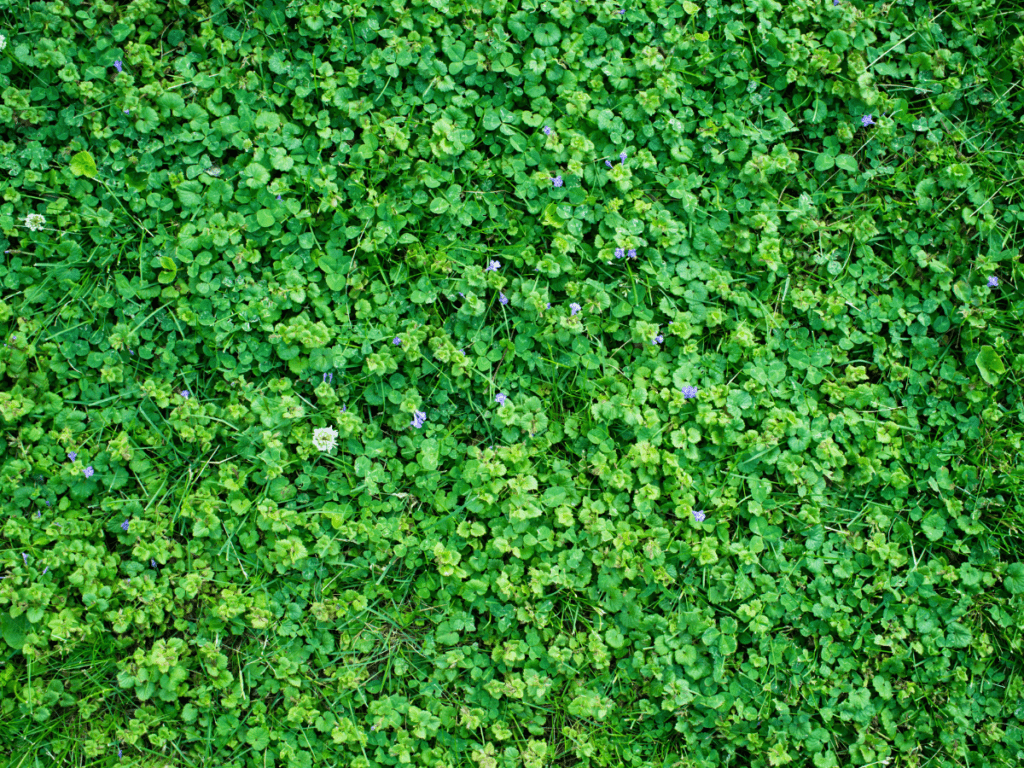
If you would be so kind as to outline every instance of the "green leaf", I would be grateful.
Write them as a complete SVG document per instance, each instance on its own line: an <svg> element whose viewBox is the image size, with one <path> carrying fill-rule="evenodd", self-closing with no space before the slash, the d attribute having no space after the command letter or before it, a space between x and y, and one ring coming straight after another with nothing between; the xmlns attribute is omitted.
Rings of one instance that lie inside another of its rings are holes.
<svg viewBox="0 0 1024 768"><path fill-rule="evenodd" d="M1005 372L1005 367L1003 361L993 347L986 345L981 347L981 349L976 359L976 364L984 380L989 384L994 386L999 383L1000 378Z"/></svg>
<svg viewBox="0 0 1024 768"><path fill-rule="evenodd" d="M271 211L267 209L261 209L256 214L256 218L261 227L270 227L275 223L275 219Z"/></svg>
<svg viewBox="0 0 1024 768"><path fill-rule="evenodd" d="M830 170L835 166L835 159L830 155L826 153L822 153L817 156L814 164L817 171L824 172Z"/></svg>
<svg viewBox="0 0 1024 768"><path fill-rule="evenodd" d="M858 166L856 160L853 156L846 154L841 154L835 158L835 162L836 166L843 170L853 173L858 170Z"/></svg>
<svg viewBox="0 0 1024 768"><path fill-rule="evenodd" d="M1004 587L1012 594L1024 594L1024 564L1018 562L1011 564L1007 567L1006 575L1003 581Z"/></svg>
<svg viewBox="0 0 1024 768"><path fill-rule="evenodd" d="M929 540L934 542L940 540L946 532L946 523L945 518L937 514L932 514L922 520L922 529Z"/></svg>
<svg viewBox="0 0 1024 768"><path fill-rule="evenodd" d="M72 157L70 163L70 170L77 176L85 176L91 178L95 178L97 173L97 167L93 157L88 151L81 151Z"/></svg>
<svg viewBox="0 0 1024 768"><path fill-rule="evenodd" d="M15 618L11 618L9 613L5 612L0 615L0 632L5 642L13 648L20 650L24 644L24 639L29 627L28 617L23 614Z"/></svg>

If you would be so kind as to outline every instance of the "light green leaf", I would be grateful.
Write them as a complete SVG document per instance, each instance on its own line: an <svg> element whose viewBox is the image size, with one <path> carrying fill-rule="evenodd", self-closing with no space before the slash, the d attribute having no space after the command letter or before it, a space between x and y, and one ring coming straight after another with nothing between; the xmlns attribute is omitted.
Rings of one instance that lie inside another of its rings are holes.
<svg viewBox="0 0 1024 768"><path fill-rule="evenodd" d="M833 168L835 164L835 159L830 155L826 153L820 153L815 160L815 169L822 173Z"/></svg>
<svg viewBox="0 0 1024 768"><path fill-rule="evenodd" d="M81 151L72 157L70 163L70 170L77 176L85 176L91 178L95 178L97 173L97 167L93 157L88 151Z"/></svg>
<svg viewBox="0 0 1024 768"><path fill-rule="evenodd" d="M266 209L262 209L256 212L256 218L261 227L271 227L275 222L274 217L270 210Z"/></svg>
<svg viewBox="0 0 1024 768"><path fill-rule="evenodd" d="M858 170L858 166L856 160L853 156L846 154L840 154L835 160L836 166L843 170L853 173Z"/></svg>
<svg viewBox="0 0 1024 768"><path fill-rule="evenodd" d="M983 378L987 383L994 386L999 382L1000 378L1005 372L1005 367L1003 362L992 346L984 345L981 349L976 359L976 363Z"/></svg>
<svg viewBox="0 0 1024 768"><path fill-rule="evenodd" d="M1009 565L1006 572L1003 583L1006 589L1012 594L1024 594L1024 564L1018 562Z"/></svg>

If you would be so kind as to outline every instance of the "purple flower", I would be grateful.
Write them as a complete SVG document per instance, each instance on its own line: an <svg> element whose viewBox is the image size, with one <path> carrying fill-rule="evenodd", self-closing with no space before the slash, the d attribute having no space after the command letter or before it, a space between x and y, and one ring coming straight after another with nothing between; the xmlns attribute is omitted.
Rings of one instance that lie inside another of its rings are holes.
<svg viewBox="0 0 1024 768"><path fill-rule="evenodd" d="M553 181L554 187L563 187L563 180L560 175L555 177L548 177Z"/></svg>
<svg viewBox="0 0 1024 768"><path fill-rule="evenodd" d="M575 316L581 309L581 306L577 303L573 302L570 306L571 312L571 316Z"/></svg>
<svg viewBox="0 0 1024 768"><path fill-rule="evenodd" d="M506 305L510 302L508 298L504 293L500 293L500 298L499 300L502 305Z"/></svg>
<svg viewBox="0 0 1024 768"><path fill-rule="evenodd" d="M623 15L625 14L625 10L623 9L621 9L616 11L617 14Z"/></svg>
<svg viewBox="0 0 1024 768"><path fill-rule="evenodd" d="M326 383L327 381L327 374L328 373L324 372L323 375L322 383Z"/></svg>
<svg viewBox="0 0 1024 768"><path fill-rule="evenodd" d="M488 266L484 271L497 271L501 266L499 261L495 260L490 260Z"/></svg>
<svg viewBox="0 0 1024 768"><path fill-rule="evenodd" d="M183 398L187 399L191 396L189 390L183 390L179 393Z"/></svg>
<svg viewBox="0 0 1024 768"><path fill-rule="evenodd" d="M999 284L999 279L995 276L990 276L987 283L988 287L997 287Z"/></svg>
<svg viewBox="0 0 1024 768"><path fill-rule="evenodd" d="M72 451L67 454L68 458L72 461L76 460L77 456L76 452Z"/></svg>
<svg viewBox="0 0 1024 768"><path fill-rule="evenodd" d="M25 565L27 565L28 557L27 553L23 553L23 560Z"/></svg>
<svg viewBox="0 0 1024 768"><path fill-rule="evenodd" d="M94 468L90 465L83 470L83 473L86 478L90 478L94 473Z"/></svg>
<svg viewBox="0 0 1024 768"><path fill-rule="evenodd" d="M129 111L126 107L126 109L124 109L124 113L127 114L129 113Z"/></svg>
<svg viewBox="0 0 1024 768"><path fill-rule="evenodd" d="M401 341L399 337L395 337L393 340L393 344L397 346L397 345L401 345Z"/></svg>
<svg viewBox="0 0 1024 768"><path fill-rule="evenodd" d="M699 390L695 387L687 385L682 388L682 392L684 399L696 398Z"/></svg>
<svg viewBox="0 0 1024 768"><path fill-rule="evenodd" d="M634 259L637 257L636 250L635 248L632 248L628 250L628 254L627 254L630 259Z"/></svg>
<svg viewBox="0 0 1024 768"><path fill-rule="evenodd" d="M342 413L346 412L347 408L347 406L343 406Z"/></svg>
<svg viewBox="0 0 1024 768"><path fill-rule="evenodd" d="M621 163L624 164L625 160L627 157L627 153L624 151L622 151L619 156L620 158Z"/></svg>
<svg viewBox="0 0 1024 768"><path fill-rule="evenodd" d="M659 334L655 338L653 342L655 344L659 344L663 342L663 336Z"/></svg>
<svg viewBox="0 0 1024 768"><path fill-rule="evenodd" d="M157 564L155 560L156 559L151 559L151 567L156 568L157 568Z"/></svg>
<svg viewBox="0 0 1024 768"><path fill-rule="evenodd" d="M607 167L612 169L612 165L610 160L606 160L605 162Z"/></svg>
<svg viewBox="0 0 1024 768"><path fill-rule="evenodd" d="M496 402L500 405L503 405L507 399L507 395L502 393L498 393L495 397Z"/></svg>
<svg viewBox="0 0 1024 768"><path fill-rule="evenodd" d="M550 135L552 132L552 130L550 126L545 126L543 130L543 131L546 135Z"/></svg>
<svg viewBox="0 0 1024 768"><path fill-rule="evenodd" d="M833 6L837 6L840 4L840 0L833 0Z"/></svg>
<svg viewBox="0 0 1024 768"><path fill-rule="evenodd" d="M870 114L865 115L861 118L862 126L866 127L870 125L874 125L875 123Z"/></svg>
<svg viewBox="0 0 1024 768"><path fill-rule="evenodd" d="M550 309L551 305L549 301L546 305L546 308L549 309Z"/></svg>
<svg viewBox="0 0 1024 768"><path fill-rule="evenodd" d="M114 63L115 68L116 68L119 73L123 71L122 65L122 61L117 59Z"/></svg>
<svg viewBox="0 0 1024 768"><path fill-rule="evenodd" d="M706 518L706 514L705 516L704 510L697 510L693 511L693 515L698 522L703 522Z"/></svg>
<svg viewBox="0 0 1024 768"><path fill-rule="evenodd" d="M42 575L45 575L48 570L48 566L45 567L43 572Z"/></svg>
<svg viewBox="0 0 1024 768"><path fill-rule="evenodd" d="M615 258L620 259L624 257L625 253L624 249L620 247L619 247L615 249Z"/></svg>
<svg viewBox="0 0 1024 768"><path fill-rule="evenodd" d="M118 749L118 756L120 760L122 757L122 750L119 746Z"/></svg>
<svg viewBox="0 0 1024 768"><path fill-rule="evenodd" d="M281 199L282 201L282 197L281 195L277 195L276 199L280 201Z"/></svg>
<svg viewBox="0 0 1024 768"><path fill-rule="evenodd" d="M425 412L415 411L413 420L411 424L414 428L421 428L426 419L426 415Z"/></svg>
<svg viewBox="0 0 1024 768"><path fill-rule="evenodd" d="M126 519L121 525L122 530L123 530L128 533L130 523L130 519Z"/></svg>

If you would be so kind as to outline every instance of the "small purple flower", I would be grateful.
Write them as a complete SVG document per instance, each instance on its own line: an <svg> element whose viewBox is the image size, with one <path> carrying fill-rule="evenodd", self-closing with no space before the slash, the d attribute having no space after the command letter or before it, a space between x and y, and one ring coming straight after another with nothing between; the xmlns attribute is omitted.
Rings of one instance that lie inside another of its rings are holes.
<svg viewBox="0 0 1024 768"><path fill-rule="evenodd" d="M77 453L73 451L72 452L68 452L67 456L71 461L75 461L77 457Z"/></svg>
<svg viewBox="0 0 1024 768"><path fill-rule="evenodd" d="M563 187L563 180L560 175L555 177L549 177L553 182L554 187Z"/></svg>
<svg viewBox="0 0 1024 768"><path fill-rule="evenodd" d="M687 385L682 388L682 392L684 399L696 398L699 390L695 387Z"/></svg>
<svg viewBox="0 0 1024 768"><path fill-rule="evenodd" d="M499 300L502 305L506 305L510 302L509 301L508 297L502 292L501 294L500 292L500 298Z"/></svg>
<svg viewBox="0 0 1024 768"><path fill-rule="evenodd" d="M127 108L123 110L125 114L129 114L129 110Z"/></svg>
<svg viewBox="0 0 1024 768"><path fill-rule="evenodd" d="M495 260L490 260L488 266L484 271L497 271L501 266L499 261Z"/></svg>
<svg viewBox="0 0 1024 768"><path fill-rule="evenodd" d="M128 533L130 523L130 519L126 519L121 525L122 530L123 530Z"/></svg>
<svg viewBox="0 0 1024 768"><path fill-rule="evenodd" d="M615 258L620 259L624 257L625 253L624 249L620 247L618 247L617 249L616 247L614 254L615 254Z"/></svg>
<svg viewBox="0 0 1024 768"><path fill-rule="evenodd" d="M617 14L623 15L625 14L625 10L623 9L621 9L616 11Z"/></svg>
<svg viewBox="0 0 1024 768"><path fill-rule="evenodd" d="M90 478L94 473L94 468L90 465L83 470L83 473L86 478Z"/></svg>
<svg viewBox="0 0 1024 768"><path fill-rule="evenodd" d="M118 755L119 759L122 759L122 750L119 746L118 748Z"/></svg>
<svg viewBox="0 0 1024 768"><path fill-rule="evenodd" d="M546 305L546 308L549 309L551 308L551 305L549 301Z"/></svg>
<svg viewBox="0 0 1024 768"><path fill-rule="evenodd" d="M571 312L571 316L575 316L579 312L581 311L581 307L578 303L574 302L570 305Z"/></svg>
<svg viewBox="0 0 1024 768"><path fill-rule="evenodd" d="M397 345L401 345L401 341L399 337L395 337L393 340L393 344L397 346Z"/></svg>
<svg viewBox="0 0 1024 768"><path fill-rule="evenodd" d="M156 568L157 568L157 564L155 560L156 559L151 559L151 567Z"/></svg>
<svg viewBox="0 0 1024 768"><path fill-rule="evenodd" d="M324 372L323 375L322 383L326 383L327 381L327 374L328 373Z"/></svg>
<svg viewBox="0 0 1024 768"><path fill-rule="evenodd" d="M655 344L659 344L663 342L663 336L659 334L655 338L653 342Z"/></svg>
<svg viewBox="0 0 1024 768"><path fill-rule="evenodd" d="M116 60L114 63L115 68L117 69L118 73L120 73L123 71L122 62L121 60Z"/></svg>
<svg viewBox="0 0 1024 768"><path fill-rule="evenodd" d="M997 287L999 284L999 279L995 276L990 276L987 283L988 287Z"/></svg>
<svg viewBox="0 0 1024 768"><path fill-rule="evenodd" d="M343 406L342 412L345 413L347 409L347 406Z"/></svg>
<svg viewBox="0 0 1024 768"><path fill-rule="evenodd" d="M36 519L40 518L42 516L41 511L38 511L37 509L36 516L35 514ZM49 502L46 503L49 504Z"/></svg>
<svg viewBox="0 0 1024 768"><path fill-rule="evenodd" d="M549 136L552 132L552 128L549 126L545 126L543 130L544 134Z"/></svg>
<svg viewBox="0 0 1024 768"><path fill-rule="evenodd" d="M605 162L607 167L610 168L612 168L612 164L610 160L606 160Z"/></svg>
<svg viewBox="0 0 1024 768"><path fill-rule="evenodd" d="M46 505L49 506L51 506L51 502L47 501L46 500Z"/></svg>
<svg viewBox="0 0 1024 768"><path fill-rule="evenodd" d="M706 518L706 514L705 516L704 510L697 510L692 512L697 522L703 522Z"/></svg>
<svg viewBox="0 0 1024 768"><path fill-rule="evenodd" d="M414 428L421 428L426 419L426 415L425 412L415 411L413 420L411 424Z"/></svg>
<svg viewBox="0 0 1024 768"><path fill-rule="evenodd" d="M624 164L624 163L627 158L627 153L624 151L622 151L619 156L620 158L621 163Z"/></svg>
<svg viewBox="0 0 1024 768"><path fill-rule="evenodd" d="M44 575L46 574L48 570L48 566L45 567L43 572L42 575Z"/></svg>
<svg viewBox="0 0 1024 768"><path fill-rule="evenodd" d="M631 259L636 259L637 257L637 253L635 248L630 248L627 255Z"/></svg>
<svg viewBox="0 0 1024 768"><path fill-rule="evenodd" d="M840 4L840 0L833 0L833 6L837 6Z"/></svg>
<svg viewBox="0 0 1024 768"><path fill-rule="evenodd" d="M27 565L28 557L27 553L23 553L23 560L25 565Z"/></svg>
<svg viewBox="0 0 1024 768"><path fill-rule="evenodd" d="M875 122L870 114L864 115L861 119L862 126L865 127L876 124Z"/></svg>
<svg viewBox="0 0 1024 768"><path fill-rule="evenodd" d="M281 195L277 195L276 199L280 201L281 199L282 201L282 197Z"/></svg>
<svg viewBox="0 0 1024 768"><path fill-rule="evenodd" d="M495 397L496 402L500 405L503 405L507 399L507 395L502 393L498 393Z"/></svg>
<svg viewBox="0 0 1024 768"><path fill-rule="evenodd" d="M183 390L179 393L183 398L187 399L191 396L189 390Z"/></svg>

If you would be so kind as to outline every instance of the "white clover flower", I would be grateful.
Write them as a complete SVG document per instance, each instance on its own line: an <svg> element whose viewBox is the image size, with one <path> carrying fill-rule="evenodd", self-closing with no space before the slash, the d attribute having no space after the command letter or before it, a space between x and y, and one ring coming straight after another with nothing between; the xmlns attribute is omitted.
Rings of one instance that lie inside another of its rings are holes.
<svg viewBox="0 0 1024 768"><path fill-rule="evenodd" d="M312 442L314 447L321 451L328 451L334 448L337 443L338 431L330 427L316 428L313 433Z"/></svg>
<svg viewBox="0 0 1024 768"><path fill-rule="evenodd" d="M26 216L25 221L28 228L33 231L41 231L45 222L45 218L42 214L33 213Z"/></svg>
<svg viewBox="0 0 1024 768"><path fill-rule="evenodd" d="M4 50L6 46L6 38L4 35L0 34L0 51Z"/></svg>

